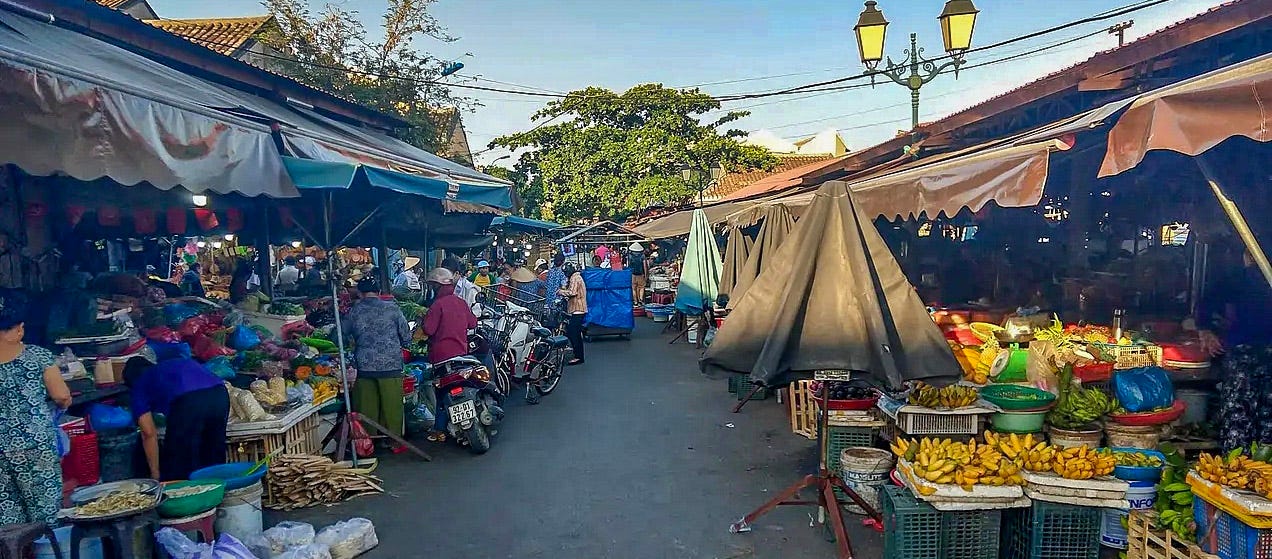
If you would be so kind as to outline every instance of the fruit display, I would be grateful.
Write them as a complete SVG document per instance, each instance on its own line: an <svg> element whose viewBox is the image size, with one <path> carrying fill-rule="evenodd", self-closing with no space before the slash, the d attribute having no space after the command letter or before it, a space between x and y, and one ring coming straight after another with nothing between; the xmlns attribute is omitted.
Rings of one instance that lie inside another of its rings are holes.
<svg viewBox="0 0 1272 559"><path fill-rule="evenodd" d="M1172 445L1164 444L1161 449L1166 459L1161 478L1157 488L1157 498L1153 508L1158 512L1156 524L1158 529L1168 529L1188 540L1194 540L1195 525L1192 508L1194 500L1191 488L1186 482L1188 469L1186 461Z"/></svg>
<svg viewBox="0 0 1272 559"><path fill-rule="evenodd" d="M1116 399L1111 398L1098 389L1079 387L1072 382L1072 366L1067 366L1062 370L1059 380L1060 392L1056 405L1048 415L1047 420L1052 426L1063 429L1081 429L1118 408Z"/></svg>
<svg viewBox="0 0 1272 559"><path fill-rule="evenodd" d="M1234 347L1221 362L1219 390L1219 408L1213 416L1220 418L1219 440L1223 449L1228 450L1247 447L1254 441L1272 442L1272 347L1243 346Z"/></svg>
<svg viewBox="0 0 1272 559"><path fill-rule="evenodd" d="M1022 437L1016 434L1005 435L987 431L984 436L988 445L995 446L1005 456L1027 471L1038 472L1052 470L1052 461L1057 449L1040 440L1035 440L1032 434L1027 434Z"/></svg>
<svg viewBox="0 0 1272 559"><path fill-rule="evenodd" d="M1117 452L1114 456L1116 460L1116 465L1122 466L1139 467L1161 467L1163 464L1162 460L1156 456L1149 455L1141 452Z"/></svg>
<svg viewBox="0 0 1272 559"><path fill-rule="evenodd" d="M825 381L828 398L832 400L858 400L874 398L876 393L870 387L857 384L852 384L846 381Z"/></svg>
<svg viewBox="0 0 1272 559"><path fill-rule="evenodd" d="M1008 459L994 446L978 444L973 440L966 444L952 441L924 438L919 441L900 439L890 447L897 456L911 464L915 475L933 483L957 485L966 491L972 491L974 485L1023 485L1024 481L1018 465ZM915 488L923 495L930 495L936 490L921 485Z"/></svg>
<svg viewBox="0 0 1272 559"><path fill-rule="evenodd" d="M1111 450L1106 450L1097 451L1085 446L1068 448L1056 452L1052 464L1052 471L1064 478L1080 480L1106 476L1112 473L1116 465L1116 458Z"/></svg>
<svg viewBox="0 0 1272 559"><path fill-rule="evenodd" d="M1265 461L1256 460L1245 454L1246 448L1237 448L1222 457L1203 452L1199 454L1194 469L1201 478L1214 483L1242 490L1255 489L1256 481L1265 480L1258 484L1265 489L1261 493L1267 497L1268 484L1272 482L1272 465ZM1264 455L1267 446L1254 445L1255 454Z"/></svg>
<svg viewBox="0 0 1272 559"><path fill-rule="evenodd" d="M955 409L973 405L979 398L977 391L973 388L965 386L951 385L939 389L926 383L918 382L910 393L908 399L908 404L936 409Z"/></svg>
<svg viewBox="0 0 1272 559"><path fill-rule="evenodd" d="M989 380L989 374L993 359L996 355L997 349L990 355L988 361L983 357L987 354L982 347L971 345L963 345L951 342L951 348L962 370L962 376L963 380L977 384L987 384Z"/></svg>

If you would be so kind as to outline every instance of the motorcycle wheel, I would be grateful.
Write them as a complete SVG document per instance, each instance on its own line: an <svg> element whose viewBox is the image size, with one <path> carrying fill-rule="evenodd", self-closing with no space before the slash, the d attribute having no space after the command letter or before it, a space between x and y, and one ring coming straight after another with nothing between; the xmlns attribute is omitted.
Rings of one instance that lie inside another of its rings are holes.
<svg viewBox="0 0 1272 559"><path fill-rule="evenodd" d="M554 362L536 364L536 369L533 373L540 377L537 383L541 395L546 395L552 392L557 386L562 377L561 368Z"/></svg>
<svg viewBox="0 0 1272 559"><path fill-rule="evenodd" d="M468 442L468 447L471 453L479 455L486 453L491 447L491 440L486 426L479 421L475 421L472 427L465 431L465 436Z"/></svg>
<svg viewBox="0 0 1272 559"><path fill-rule="evenodd" d="M511 393L512 387L512 383L510 375L506 372L496 366L496 370L493 375L493 382L496 388L501 394L505 396Z"/></svg>
<svg viewBox="0 0 1272 559"><path fill-rule="evenodd" d="M501 352L495 362L496 368L497 370L506 374L511 375L515 372L516 366L516 355L514 350L510 346Z"/></svg>

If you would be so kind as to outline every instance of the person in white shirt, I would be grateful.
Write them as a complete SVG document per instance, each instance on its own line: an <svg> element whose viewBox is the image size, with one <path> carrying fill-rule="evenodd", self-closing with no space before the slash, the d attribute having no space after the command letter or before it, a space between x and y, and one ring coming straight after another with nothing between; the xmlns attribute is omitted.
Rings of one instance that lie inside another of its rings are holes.
<svg viewBox="0 0 1272 559"><path fill-rule="evenodd" d="M297 262L295 258L291 257L284 258L284 265L279 271L277 277L277 288L283 291L290 291L296 289L300 275L300 271L297 267Z"/></svg>
<svg viewBox="0 0 1272 559"><path fill-rule="evenodd" d="M466 271L466 267L463 262L454 257L448 257L442 261L442 266L455 274L455 294L465 301L471 310L476 303L480 289L471 281L467 278Z"/></svg>

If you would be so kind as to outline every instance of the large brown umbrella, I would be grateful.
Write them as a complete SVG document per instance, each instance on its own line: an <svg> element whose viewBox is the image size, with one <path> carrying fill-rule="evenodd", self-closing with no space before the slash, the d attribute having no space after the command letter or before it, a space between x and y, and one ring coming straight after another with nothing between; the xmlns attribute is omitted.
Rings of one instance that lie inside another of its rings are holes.
<svg viewBox="0 0 1272 559"><path fill-rule="evenodd" d="M776 204L761 209L755 220L763 222L744 265L738 271L736 282L730 293L730 308L735 308L738 302L757 278L766 268L768 263L787 237L794 226L794 219L786 205Z"/></svg>
<svg viewBox="0 0 1272 559"><path fill-rule="evenodd" d="M899 389L903 381L919 379L958 379L960 369L946 341L865 211L855 206L844 181L825 182L788 239L766 258L765 269L745 293L699 364L705 374L748 373L755 382L771 387L782 386L797 378L810 378L816 370L868 371L878 383Z"/></svg>
<svg viewBox="0 0 1272 559"><path fill-rule="evenodd" d="M721 294L730 295L737 282L739 273L745 264L752 247L752 239L744 234L741 226L733 225L729 227L728 237L724 257L719 290Z"/></svg>

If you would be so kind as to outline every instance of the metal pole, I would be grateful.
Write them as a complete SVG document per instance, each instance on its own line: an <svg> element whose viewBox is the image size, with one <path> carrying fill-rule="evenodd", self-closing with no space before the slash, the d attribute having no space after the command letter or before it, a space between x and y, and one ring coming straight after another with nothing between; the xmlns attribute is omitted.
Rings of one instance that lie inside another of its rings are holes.
<svg viewBox="0 0 1272 559"><path fill-rule="evenodd" d="M919 124L919 115L920 89L924 81L919 71L920 63L917 44L917 35L913 33L910 36L910 74L907 85L911 91L912 121L912 132L916 131Z"/></svg>
<svg viewBox="0 0 1272 559"><path fill-rule="evenodd" d="M343 334L342 322L340 313L338 288L339 284L334 262L335 258L334 248L329 245L323 248L327 251L327 264L332 301L337 344L340 357L339 362L346 414L343 429L347 430L347 434L340 435L352 437L351 423L354 419L351 400L351 393L348 378L346 343ZM324 199L323 212L324 217L325 237L329 244L332 234L331 217L330 213L332 202L329 192ZM358 468L358 458L356 449L351 452L353 468ZM337 456L337 461L343 460L343 456Z"/></svg>
<svg viewBox="0 0 1272 559"><path fill-rule="evenodd" d="M1197 155L1194 160L1206 179L1210 188L1218 200L1220 205L1231 221L1247 250L1264 276L1270 287L1272 287L1272 267L1266 254L1237 206L1223 191L1211 168L1202 155Z"/></svg>

